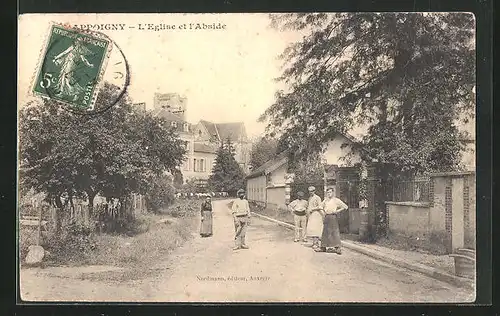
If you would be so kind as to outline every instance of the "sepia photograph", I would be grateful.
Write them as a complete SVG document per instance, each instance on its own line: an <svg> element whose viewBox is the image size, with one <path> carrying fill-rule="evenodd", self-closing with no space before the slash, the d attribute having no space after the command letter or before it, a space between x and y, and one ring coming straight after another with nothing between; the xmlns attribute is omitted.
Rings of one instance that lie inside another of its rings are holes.
<svg viewBox="0 0 500 316"><path fill-rule="evenodd" d="M17 197L18 303L59 302L198 303L473 303L476 299L476 42L475 15L467 12L311 12L297 13L147 13L112 13L22 14L18 16Z"/></svg>

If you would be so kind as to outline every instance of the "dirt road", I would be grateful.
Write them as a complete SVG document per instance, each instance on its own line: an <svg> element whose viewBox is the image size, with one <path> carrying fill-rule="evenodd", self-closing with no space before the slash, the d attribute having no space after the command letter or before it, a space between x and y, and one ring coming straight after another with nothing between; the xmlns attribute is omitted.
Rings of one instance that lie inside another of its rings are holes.
<svg viewBox="0 0 500 316"><path fill-rule="evenodd" d="M293 243L292 232L269 222L253 217L247 236L248 250L232 251L234 227L226 202L214 201L214 236L210 238L201 238L197 236L176 251L158 266L150 267L158 272L154 277L126 283L115 284L70 278L55 277L40 269L23 269L21 275L21 291L23 299L31 300L84 301L183 302L460 302L471 301L475 298L472 293L422 275L388 265L347 249L340 255L329 253L315 253L311 248L299 243Z"/></svg>

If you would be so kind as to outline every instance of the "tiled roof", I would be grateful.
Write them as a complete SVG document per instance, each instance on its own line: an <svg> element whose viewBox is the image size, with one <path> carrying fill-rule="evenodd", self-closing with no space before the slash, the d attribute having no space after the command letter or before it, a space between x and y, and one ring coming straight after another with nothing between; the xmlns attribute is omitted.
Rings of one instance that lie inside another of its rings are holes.
<svg viewBox="0 0 500 316"><path fill-rule="evenodd" d="M275 158L268 161L261 166L256 169L247 176L247 178L253 178L266 174L267 172L271 172L275 170L282 165L288 161L288 151L284 151L277 156Z"/></svg>
<svg viewBox="0 0 500 316"><path fill-rule="evenodd" d="M205 127L213 140L220 141L224 141L230 138L234 142L247 138L245 127L243 122L223 123L215 123L203 120L199 120Z"/></svg>
<svg viewBox="0 0 500 316"><path fill-rule="evenodd" d="M208 121L202 120L199 121L204 125L208 132L211 138L211 139L215 140L219 140L219 139L216 127L214 123Z"/></svg>
<svg viewBox="0 0 500 316"><path fill-rule="evenodd" d="M238 141L241 139L246 139L246 134L245 127L243 122L236 122L234 123L217 123L216 126L221 141L223 141L229 138L233 141Z"/></svg>
<svg viewBox="0 0 500 316"><path fill-rule="evenodd" d="M214 153L217 151L213 147L203 143L194 143L194 152L212 153Z"/></svg>

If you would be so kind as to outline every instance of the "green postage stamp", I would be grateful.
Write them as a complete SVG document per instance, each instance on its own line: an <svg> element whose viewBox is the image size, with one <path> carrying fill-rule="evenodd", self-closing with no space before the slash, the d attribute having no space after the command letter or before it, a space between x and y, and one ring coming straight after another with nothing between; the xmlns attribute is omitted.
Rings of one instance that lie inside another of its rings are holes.
<svg viewBox="0 0 500 316"><path fill-rule="evenodd" d="M93 110L100 84L112 46L111 41L105 36L98 33L92 33L54 24L51 28L36 74L33 89L35 95L61 102L77 110Z"/></svg>

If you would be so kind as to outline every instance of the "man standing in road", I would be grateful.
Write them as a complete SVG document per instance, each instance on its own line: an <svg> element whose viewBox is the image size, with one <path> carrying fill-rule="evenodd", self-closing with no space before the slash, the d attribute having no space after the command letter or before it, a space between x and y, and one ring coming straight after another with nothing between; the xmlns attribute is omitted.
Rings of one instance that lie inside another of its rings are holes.
<svg viewBox="0 0 500 316"><path fill-rule="evenodd" d="M298 242L300 238L304 242L306 242L306 227L307 219L306 214L308 203L304 198L304 194L301 190L297 194L298 198L292 201L289 205L290 210L294 216L295 232L295 237L294 242Z"/></svg>
<svg viewBox="0 0 500 316"><path fill-rule="evenodd" d="M235 246L232 250L246 249L250 248L245 244L245 237L248 224L249 226L250 214L250 208L248 202L245 198L245 190L241 189L237 191L238 199L234 200L232 207L232 213L234 221L235 227Z"/></svg>

